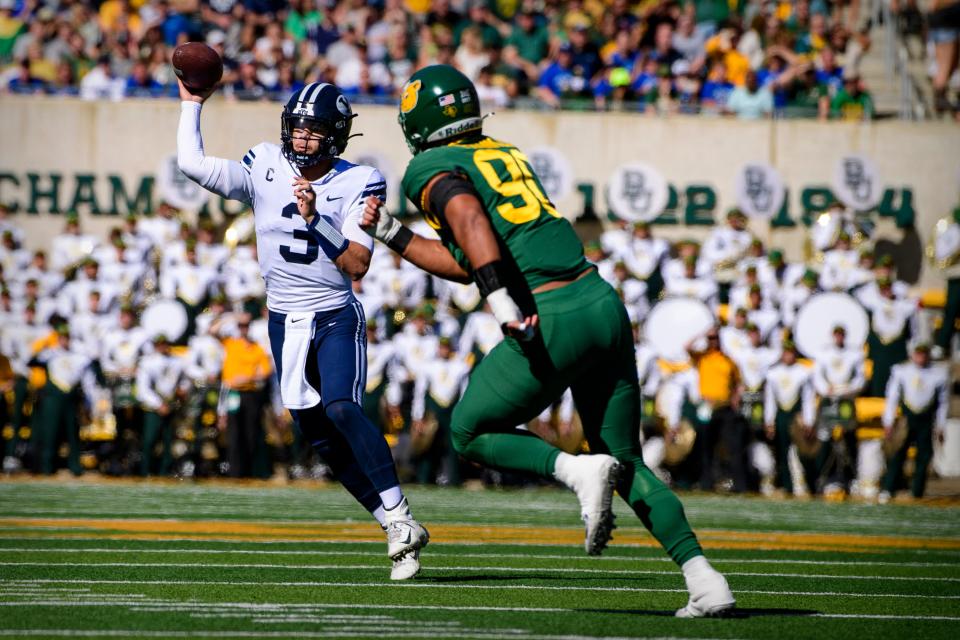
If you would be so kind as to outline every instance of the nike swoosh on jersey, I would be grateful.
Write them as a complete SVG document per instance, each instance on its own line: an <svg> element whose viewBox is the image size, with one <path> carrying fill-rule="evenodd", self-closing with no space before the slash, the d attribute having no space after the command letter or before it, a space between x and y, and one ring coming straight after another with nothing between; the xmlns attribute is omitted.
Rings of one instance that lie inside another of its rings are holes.
<svg viewBox="0 0 960 640"><path fill-rule="evenodd" d="M303 320L305 318L299 318L295 319L291 319L291 324L297 323Z"/></svg>
<svg viewBox="0 0 960 640"><path fill-rule="evenodd" d="M326 198L326 202L330 202L344 198L342 196L333 198L328 195Z"/></svg>

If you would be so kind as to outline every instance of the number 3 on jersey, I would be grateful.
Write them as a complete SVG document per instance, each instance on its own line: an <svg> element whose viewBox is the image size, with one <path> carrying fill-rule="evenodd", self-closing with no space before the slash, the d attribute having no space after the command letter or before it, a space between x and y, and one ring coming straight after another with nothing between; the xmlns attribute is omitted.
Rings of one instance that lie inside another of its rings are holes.
<svg viewBox="0 0 960 640"><path fill-rule="evenodd" d="M281 255L286 262L302 264L311 264L319 257L319 243L306 231L302 229L295 229L293 232L293 238L297 240L304 240L307 244L307 248L305 253L300 253L293 251L288 245L280 245L279 250ZM291 219L300 217L296 203L290 203L283 208L282 213L282 217Z"/></svg>
<svg viewBox="0 0 960 640"><path fill-rule="evenodd" d="M517 149L506 150L500 149L479 149L473 155L473 161L491 188L506 198L521 198L524 202L520 206L507 202L499 205L496 210L506 220L514 224L521 224L535 220L540 217L542 210L559 219L560 215L541 189L533 175L526 157ZM501 162L509 175L507 179L502 178L493 162Z"/></svg>

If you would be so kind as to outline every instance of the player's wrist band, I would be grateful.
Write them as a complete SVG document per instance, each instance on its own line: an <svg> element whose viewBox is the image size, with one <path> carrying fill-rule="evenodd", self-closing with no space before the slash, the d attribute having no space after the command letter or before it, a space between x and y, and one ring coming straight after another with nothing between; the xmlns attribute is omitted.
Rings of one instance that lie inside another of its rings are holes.
<svg viewBox="0 0 960 640"><path fill-rule="evenodd" d="M503 276L503 264L502 260L496 260L477 268L474 272L474 278L482 296L486 297L491 293L501 288L505 287L505 279Z"/></svg>
<svg viewBox="0 0 960 640"><path fill-rule="evenodd" d="M415 234L409 229L398 222L396 222L397 228L394 234L387 240L385 242L388 247L397 253L402 255Z"/></svg>
<svg viewBox="0 0 960 640"><path fill-rule="evenodd" d="M329 259L334 260L344 253L349 245L349 241L323 217L316 213L313 218L307 226L307 229L318 243L321 249Z"/></svg>

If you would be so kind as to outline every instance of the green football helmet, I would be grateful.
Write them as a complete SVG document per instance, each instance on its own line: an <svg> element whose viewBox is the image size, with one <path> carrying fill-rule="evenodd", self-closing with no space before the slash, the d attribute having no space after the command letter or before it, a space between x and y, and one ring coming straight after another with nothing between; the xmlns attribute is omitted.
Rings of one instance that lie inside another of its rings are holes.
<svg viewBox="0 0 960 640"><path fill-rule="evenodd" d="M463 73L448 65L432 65L417 71L403 87L398 120L409 148L414 155L433 145L461 137L469 132L480 132L482 124L478 94L473 84Z"/></svg>

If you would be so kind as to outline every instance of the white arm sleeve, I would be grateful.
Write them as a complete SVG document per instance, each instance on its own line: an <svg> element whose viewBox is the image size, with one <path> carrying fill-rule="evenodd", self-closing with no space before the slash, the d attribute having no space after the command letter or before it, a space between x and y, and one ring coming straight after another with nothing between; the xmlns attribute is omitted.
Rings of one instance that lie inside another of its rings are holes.
<svg viewBox="0 0 960 640"><path fill-rule="evenodd" d="M948 418L950 396L949 391L949 376L945 376L942 384L938 388L936 394L937 407L935 417L934 429L944 429Z"/></svg>
<svg viewBox="0 0 960 640"><path fill-rule="evenodd" d="M181 104L181 111L177 134L177 144L178 166L187 177L207 189L225 198L238 200L253 206L254 190L253 179L241 163L205 155L200 129L200 118L201 104L184 100Z"/></svg>
<svg viewBox="0 0 960 640"><path fill-rule="evenodd" d="M815 360L814 367L814 372L812 378L812 383L815 390L820 397L826 397L829 393L830 385L825 375L824 368L824 364Z"/></svg>
<svg viewBox="0 0 960 640"><path fill-rule="evenodd" d="M858 393L862 390L866 383L866 379L865 360L861 357L855 366L855 371L854 376L851 382L851 390Z"/></svg>
<svg viewBox="0 0 960 640"><path fill-rule="evenodd" d="M776 382L768 375L766 381L764 391L764 425L772 425L775 421L777 410L777 406L773 389Z"/></svg>
<svg viewBox="0 0 960 640"><path fill-rule="evenodd" d="M808 382L804 384L801 393L801 412L802 420L805 425L811 426L815 424L817 407L816 400L816 394L811 383Z"/></svg>
<svg viewBox="0 0 960 640"><path fill-rule="evenodd" d="M882 416L882 423L885 428L892 427L896 418L900 400L900 386L898 369L894 369L889 377L886 389L885 407Z"/></svg>
<svg viewBox="0 0 960 640"><path fill-rule="evenodd" d="M149 373L145 367L140 367L137 372L136 383L136 397L147 410L156 410L162 405L163 401L160 397L154 390L151 383L152 381Z"/></svg>
<svg viewBox="0 0 960 640"><path fill-rule="evenodd" d="M371 196L376 197L385 203L386 199L386 181L382 174L374 168L371 172L361 193L352 205L342 225L341 232L349 241L357 243L372 251L374 244L374 238L369 234L359 227L365 205L366 198Z"/></svg>
<svg viewBox="0 0 960 640"><path fill-rule="evenodd" d="M425 402L428 384L427 376L425 374L417 377L413 394L411 410L411 420L423 420L425 413Z"/></svg>

